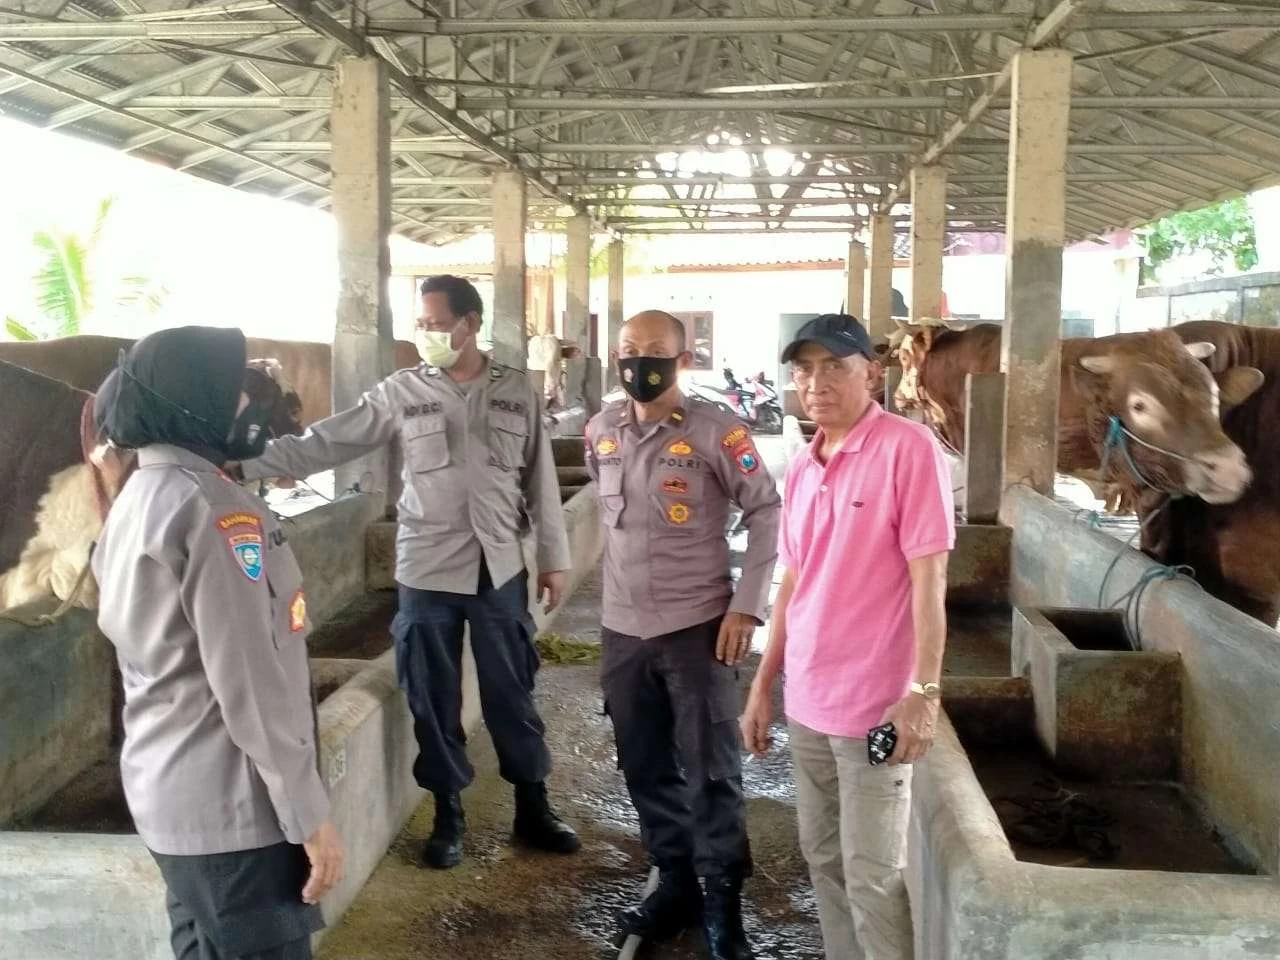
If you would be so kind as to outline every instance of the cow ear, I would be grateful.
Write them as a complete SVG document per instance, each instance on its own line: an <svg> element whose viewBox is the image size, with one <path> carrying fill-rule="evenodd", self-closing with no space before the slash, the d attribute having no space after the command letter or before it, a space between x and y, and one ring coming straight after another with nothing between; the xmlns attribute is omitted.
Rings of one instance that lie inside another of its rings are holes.
<svg viewBox="0 0 1280 960"><path fill-rule="evenodd" d="M1231 368L1215 376L1219 386L1219 400L1220 408L1223 412L1244 402L1263 385L1265 378L1264 374L1256 368L1240 366Z"/></svg>
<svg viewBox="0 0 1280 960"><path fill-rule="evenodd" d="M1105 375L1114 371L1116 362L1114 357L1106 355L1082 356L1078 362L1085 370L1098 375Z"/></svg>
<svg viewBox="0 0 1280 960"><path fill-rule="evenodd" d="M1194 358L1202 360L1207 359L1214 354L1216 347L1213 343L1204 341L1185 344L1187 350Z"/></svg>

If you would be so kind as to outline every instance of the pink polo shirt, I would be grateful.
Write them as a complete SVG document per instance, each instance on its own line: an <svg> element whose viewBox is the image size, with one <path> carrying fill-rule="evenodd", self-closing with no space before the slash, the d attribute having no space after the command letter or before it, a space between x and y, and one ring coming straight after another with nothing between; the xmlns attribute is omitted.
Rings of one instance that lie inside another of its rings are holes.
<svg viewBox="0 0 1280 960"><path fill-rule="evenodd" d="M938 443L926 427L890 413L873 404L825 466L815 457L824 440L821 431L791 463L787 476L779 541L780 560L796 577L795 589L786 611L785 702L787 716L822 734L861 738L881 721L884 711L907 694L915 670L915 646L908 561L953 549L955 537L953 497L949 470Z"/></svg>

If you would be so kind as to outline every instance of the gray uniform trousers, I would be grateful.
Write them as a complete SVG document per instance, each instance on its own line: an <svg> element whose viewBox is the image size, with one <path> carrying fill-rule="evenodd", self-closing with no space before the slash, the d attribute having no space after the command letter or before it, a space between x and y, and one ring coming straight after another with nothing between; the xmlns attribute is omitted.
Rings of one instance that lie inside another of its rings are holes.
<svg viewBox="0 0 1280 960"><path fill-rule="evenodd" d="M175 856L153 853L167 887L167 908L171 923L171 944L176 960L312 960L311 935L325 926L320 906L302 903L301 892L309 874L308 860L301 846L281 842L264 848L216 854Z"/></svg>
<svg viewBox="0 0 1280 960"><path fill-rule="evenodd" d="M532 698L539 659L533 640L535 628L528 610L527 574L523 571L500 586L493 586L487 567L482 564L478 591L475 595L399 587L399 608L391 629L395 641L398 678L411 710L419 752L413 771L418 785L435 793L457 793L473 781L475 772L466 755L466 735L462 725L462 659L464 628L469 622L483 717L498 754L500 775L510 783L541 783L550 772L550 755L544 739L545 728Z"/></svg>
<svg viewBox="0 0 1280 960"><path fill-rule="evenodd" d="M606 711L613 720L619 763L640 820L642 839L653 863L664 870L691 860L699 875L708 876L736 870L751 871L742 787L739 745L737 671L714 658L721 617L699 625L646 640L602 629L602 683Z"/></svg>

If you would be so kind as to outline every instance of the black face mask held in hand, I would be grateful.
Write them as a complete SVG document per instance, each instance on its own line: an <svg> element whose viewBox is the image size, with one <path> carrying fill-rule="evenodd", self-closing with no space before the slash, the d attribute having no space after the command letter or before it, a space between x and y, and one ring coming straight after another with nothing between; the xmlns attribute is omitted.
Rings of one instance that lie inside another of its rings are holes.
<svg viewBox="0 0 1280 960"><path fill-rule="evenodd" d="M262 455L270 435L268 412L257 404L250 403L234 420L224 446L228 459L240 461L255 458Z"/></svg>
<svg viewBox="0 0 1280 960"><path fill-rule="evenodd" d="M654 401L677 382L677 370L678 358L656 357L628 357L617 360L622 389L638 403L648 403Z"/></svg>

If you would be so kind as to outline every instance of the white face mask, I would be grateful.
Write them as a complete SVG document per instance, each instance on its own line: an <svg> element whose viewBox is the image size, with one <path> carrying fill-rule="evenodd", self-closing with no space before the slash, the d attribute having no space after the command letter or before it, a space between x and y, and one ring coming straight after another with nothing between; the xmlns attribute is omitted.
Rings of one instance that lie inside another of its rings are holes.
<svg viewBox="0 0 1280 960"><path fill-rule="evenodd" d="M445 369L452 367L460 357L461 350L452 346L453 333L442 331L428 331L417 328L414 333L415 345L422 359L430 365Z"/></svg>

